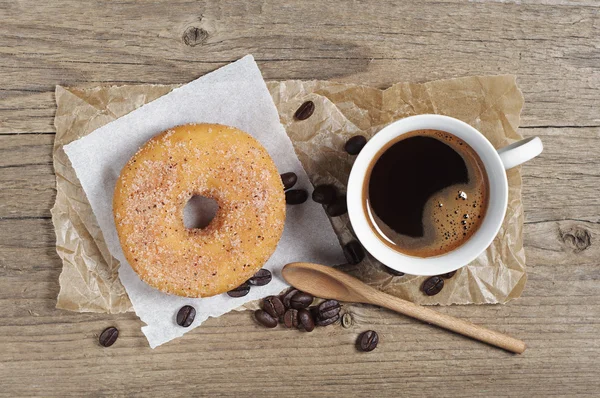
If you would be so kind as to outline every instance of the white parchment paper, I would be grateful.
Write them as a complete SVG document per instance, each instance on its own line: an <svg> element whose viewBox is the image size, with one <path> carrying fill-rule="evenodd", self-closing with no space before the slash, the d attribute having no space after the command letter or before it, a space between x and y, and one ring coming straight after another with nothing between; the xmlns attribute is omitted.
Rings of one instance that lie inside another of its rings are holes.
<svg viewBox="0 0 600 398"><path fill-rule="evenodd" d="M343 263L343 256L338 240L321 206L310 200L299 206L288 206L284 233L276 251L265 265L274 275L273 281L265 286L253 288L247 296L233 299L225 294L209 298L193 299L168 295L152 288L139 279L123 256L114 224L112 208L113 189L122 168L132 155L151 137L173 126L188 123L218 123L233 126L249 133L263 144L276 164L280 173L293 171L299 176L297 187L311 190L312 186L279 119L279 115L259 70L252 56L246 56L238 61L219 69L175 90L96 130L92 133L64 147L90 203L111 253L120 263L119 275L137 314L146 325L142 329L152 348L180 336L198 326L209 317L217 317L250 301L273 294L277 294L287 286L281 277L280 271L285 264L295 261L307 261L330 265ZM177 311L185 304L193 305L197 312L194 323L188 328L179 327L174 321Z"/></svg>

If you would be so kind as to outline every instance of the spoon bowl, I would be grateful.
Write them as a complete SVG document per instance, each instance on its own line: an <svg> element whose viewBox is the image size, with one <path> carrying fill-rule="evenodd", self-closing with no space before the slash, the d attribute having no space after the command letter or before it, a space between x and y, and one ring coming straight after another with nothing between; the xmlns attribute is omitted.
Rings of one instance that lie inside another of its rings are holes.
<svg viewBox="0 0 600 398"><path fill-rule="evenodd" d="M285 266L282 271L282 275L286 281L297 288L302 285L302 290L314 296L326 299L335 299L341 301L362 303L369 302L353 287L357 282L367 287L357 279L345 273L330 267L309 263L292 263Z"/></svg>

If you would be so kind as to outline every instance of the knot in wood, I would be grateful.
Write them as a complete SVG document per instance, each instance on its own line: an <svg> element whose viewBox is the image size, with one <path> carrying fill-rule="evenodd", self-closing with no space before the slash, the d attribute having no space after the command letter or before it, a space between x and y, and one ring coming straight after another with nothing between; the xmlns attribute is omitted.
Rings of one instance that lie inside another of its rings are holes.
<svg viewBox="0 0 600 398"><path fill-rule="evenodd" d="M188 46L193 47L204 43L208 39L209 35L207 31L201 28L193 27L188 27L184 32L182 38L184 43Z"/></svg>
<svg viewBox="0 0 600 398"><path fill-rule="evenodd" d="M343 314L341 322L343 328L348 328L352 326L353 322L353 321L352 317L350 313L347 312Z"/></svg>
<svg viewBox="0 0 600 398"><path fill-rule="evenodd" d="M566 245L573 249L574 252L580 252L588 248L591 244L591 234L588 230L583 227L579 226L575 226L564 229L559 230L561 239L565 242Z"/></svg>

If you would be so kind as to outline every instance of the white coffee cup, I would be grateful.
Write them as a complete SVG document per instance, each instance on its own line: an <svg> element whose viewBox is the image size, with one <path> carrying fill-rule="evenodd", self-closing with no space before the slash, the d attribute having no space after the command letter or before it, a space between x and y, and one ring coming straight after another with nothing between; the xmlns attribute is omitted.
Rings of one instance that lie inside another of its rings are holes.
<svg viewBox="0 0 600 398"><path fill-rule="evenodd" d="M507 146L497 151L483 134L468 124L449 116L424 114L405 118L388 125L371 138L356 158L350 174L347 190L347 201L349 217L356 236L369 253L388 267L412 275L437 275L453 271L468 264L480 255L492 242L501 227L507 207L508 197L508 184L505 170L519 165L539 155L543 149L541 140L537 137L525 139ZM365 185L370 166L382 148L403 134L414 130L432 129L448 132L462 139L475 150L483 162L489 181L489 199L487 211L478 230L462 245L444 254L432 257L416 257L400 253L384 243L377 232L373 230L367 218L365 206Z"/></svg>

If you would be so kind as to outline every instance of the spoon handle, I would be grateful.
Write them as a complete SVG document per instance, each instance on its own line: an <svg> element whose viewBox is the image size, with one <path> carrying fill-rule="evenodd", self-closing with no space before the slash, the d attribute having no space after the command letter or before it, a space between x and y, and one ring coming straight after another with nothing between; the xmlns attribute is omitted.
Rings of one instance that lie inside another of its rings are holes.
<svg viewBox="0 0 600 398"><path fill-rule="evenodd" d="M511 352L520 354L525 351L526 347L524 342L504 334L481 327L460 319L456 318L390 295L380 292L370 297L372 303L392 310L397 312L452 331L459 334L499 347Z"/></svg>

